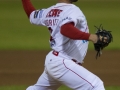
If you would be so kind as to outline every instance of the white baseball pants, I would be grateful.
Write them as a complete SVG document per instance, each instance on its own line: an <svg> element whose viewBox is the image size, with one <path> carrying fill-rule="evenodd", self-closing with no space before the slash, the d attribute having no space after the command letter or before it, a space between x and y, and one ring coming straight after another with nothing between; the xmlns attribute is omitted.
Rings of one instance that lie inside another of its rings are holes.
<svg viewBox="0 0 120 90"><path fill-rule="evenodd" d="M70 60L63 58L59 57L59 55L57 56L53 55L52 50L46 57L45 63L45 67L44 71L40 77L39 78L36 84L28 87L26 90L57 90L62 84L72 89L73 90L105 90L103 83L100 78L95 75L86 69L84 67L77 64L71 60Z"/></svg>

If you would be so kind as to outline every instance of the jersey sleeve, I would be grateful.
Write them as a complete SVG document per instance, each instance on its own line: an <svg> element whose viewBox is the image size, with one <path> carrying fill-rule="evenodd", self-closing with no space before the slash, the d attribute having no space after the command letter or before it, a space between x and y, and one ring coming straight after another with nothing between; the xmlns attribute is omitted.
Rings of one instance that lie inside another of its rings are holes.
<svg viewBox="0 0 120 90"><path fill-rule="evenodd" d="M79 14L82 14L80 10L78 9L80 8L75 8L77 7L70 9L65 12L62 18L60 23L60 27L65 24L68 23L73 22L74 24L75 27L77 23L80 22L80 21L82 17L83 16Z"/></svg>
<svg viewBox="0 0 120 90"><path fill-rule="evenodd" d="M43 25L44 27L44 23L42 22L43 18L43 14L45 10L46 9L39 9L41 10L36 10L31 13L30 16L30 23L32 24L39 25Z"/></svg>

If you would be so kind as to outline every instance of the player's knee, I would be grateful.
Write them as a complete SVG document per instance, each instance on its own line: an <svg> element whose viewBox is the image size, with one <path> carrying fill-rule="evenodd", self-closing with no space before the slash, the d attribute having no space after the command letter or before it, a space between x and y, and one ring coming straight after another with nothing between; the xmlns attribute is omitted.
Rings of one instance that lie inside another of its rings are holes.
<svg viewBox="0 0 120 90"><path fill-rule="evenodd" d="M43 87L39 85L40 86L32 85L34 86L30 86L25 90L55 90L57 89L52 89L48 87L44 87L43 85Z"/></svg>
<svg viewBox="0 0 120 90"><path fill-rule="evenodd" d="M25 90L37 90L33 87L35 86L30 86Z"/></svg>
<svg viewBox="0 0 120 90"><path fill-rule="evenodd" d="M99 84L99 89L97 90L105 90L103 81L101 80Z"/></svg>
<svg viewBox="0 0 120 90"><path fill-rule="evenodd" d="M99 78L98 83L97 82L93 90L105 90L104 84L102 80L100 79Z"/></svg>

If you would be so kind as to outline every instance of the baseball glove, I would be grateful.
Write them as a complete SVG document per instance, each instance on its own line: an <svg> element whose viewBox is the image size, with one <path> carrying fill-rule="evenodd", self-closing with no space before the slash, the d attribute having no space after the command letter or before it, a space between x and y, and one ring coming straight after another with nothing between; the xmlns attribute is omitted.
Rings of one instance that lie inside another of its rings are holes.
<svg viewBox="0 0 120 90"><path fill-rule="evenodd" d="M96 57L97 60L98 56L99 58L102 53L102 50L109 45L109 42L110 44L112 40L113 42L113 37L111 33L111 31L108 31L104 29L103 28L101 24L99 27L95 26L95 27L97 30L97 32L95 33L98 37L98 40L95 44L94 42L94 47L97 52Z"/></svg>

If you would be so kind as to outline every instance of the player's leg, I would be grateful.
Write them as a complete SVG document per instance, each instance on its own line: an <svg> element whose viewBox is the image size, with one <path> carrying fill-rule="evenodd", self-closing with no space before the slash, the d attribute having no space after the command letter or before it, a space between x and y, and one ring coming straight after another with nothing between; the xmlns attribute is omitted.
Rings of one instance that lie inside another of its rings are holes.
<svg viewBox="0 0 120 90"><path fill-rule="evenodd" d="M95 75L83 67L77 64L71 60L69 60L62 58L58 56L53 55L51 51L46 57L46 61L45 63L46 69L49 75L56 80L65 85L69 87L73 90L105 90L103 84L103 82Z"/></svg>
<svg viewBox="0 0 120 90"><path fill-rule="evenodd" d="M40 77L39 78L36 84L28 87L26 90L58 90L56 89L60 87L60 84L48 75L46 75L48 74L44 71Z"/></svg>
<svg viewBox="0 0 120 90"><path fill-rule="evenodd" d="M62 77L58 79L60 82L74 90L105 90L102 80L98 77L83 67L77 64L72 61L68 60L63 60L63 64L66 69L67 69L67 73L62 76Z"/></svg>

